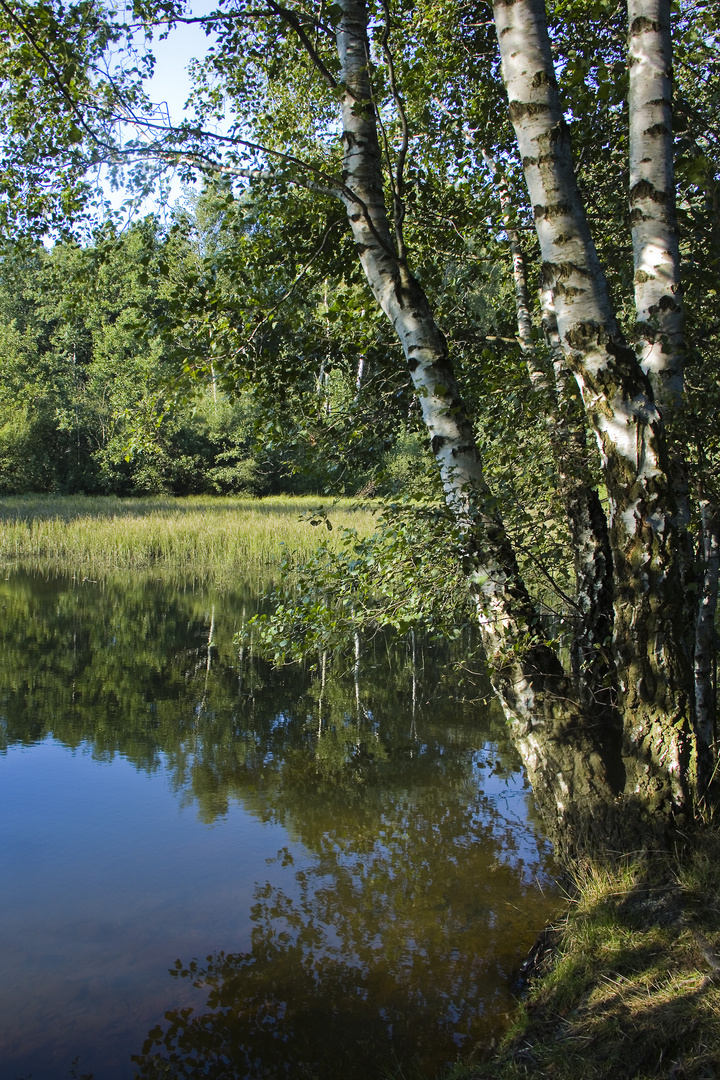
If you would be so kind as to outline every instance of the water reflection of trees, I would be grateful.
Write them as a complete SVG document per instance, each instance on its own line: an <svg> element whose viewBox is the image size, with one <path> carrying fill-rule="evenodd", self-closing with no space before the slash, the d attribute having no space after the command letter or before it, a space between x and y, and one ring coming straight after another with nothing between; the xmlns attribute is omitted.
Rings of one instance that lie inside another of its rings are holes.
<svg viewBox="0 0 720 1080"><path fill-rule="evenodd" d="M49 734L70 747L88 746L103 759L119 753L143 770L165 767L182 800L193 802L204 820L213 821L236 799L259 820L280 823L305 850L290 887L257 886L250 951L176 966L175 977L192 980L208 998L202 1009L169 1013L165 1025L151 1033L138 1065L142 1076L367 1076L374 1060L434 1063L453 1058L459 1043L489 1036L506 1006L507 979L555 905L533 886L540 859L532 827L503 807L502 796L518 764L498 717L458 703L443 655L403 650L388 651L380 640L364 647L359 671L341 672L320 658L316 670L271 669L248 649L240 661L232 636L255 606L250 593L211 597L136 578L89 587L20 576L0 584L0 631L6 662L0 673L0 698L5 742L34 742ZM287 849L277 857L290 863L294 855Z"/></svg>
<svg viewBox="0 0 720 1080"><path fill-rule="evenodd" d="M296 813L303 805L309 812L305 839L312 841L312 858L295 869L293 890L264 885L256 888L251 949L241 954L217 954L200 962L176 963L175 978L191 980L208 998L201 1009L168 1012L165 1024L152 1031L137 1061L141 1077L169 1076L250 1077L281 1076L366 1077L393 1059L434 1069L478 1040L490 1040L507 1005L507 984L516 963L553 907L553 897L543 898L530 881L532 858L528 837L506 820L481 789L485 767L477 761L466 770L456 761L439 771L437 761L429 763L422 781L411 789L367 789L352 809L339 797L321 809L320 797L290 800L286 790L284 805ZM293 857L286 848L276 856L287 865Z"/></svg>
<svg viewBox="0 0 720 1080"><path fill-rule="evenodd" d="M412 675L409 650L389 652L379 640L364 647L358 688L350 675L342 678L329 662L323 688L319 671L295 668L272 670L247 649L241 664L232 637L257 607L253 588L214 597L136 575L95 585L17 574L0 583L0 636L5 662L0 670L0 743L33 743L50 734L69 747L89 746L97 757L109 759L118 752L143 770L168 765L177 783L211 820L244 785L244 776L286 769L289 781L296 753L312 750L315 771L312 784L344 785L350 798L359 784L379 775L391 757L417 751L410 705ZM449 745L477 741L478 711L457 704L453 679L443 682L444 657L425 655L416 672L417 697L424 705L422 737ZM497 739L504 768L513 769L517 761L497 719L484 715L482 737Z"/></svg>

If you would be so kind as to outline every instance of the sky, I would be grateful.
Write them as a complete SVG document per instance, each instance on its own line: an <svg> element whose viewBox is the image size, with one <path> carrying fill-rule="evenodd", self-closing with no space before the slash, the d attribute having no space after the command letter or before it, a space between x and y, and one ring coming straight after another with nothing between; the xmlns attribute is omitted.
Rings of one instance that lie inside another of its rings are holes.
<svg viewBox="0 0 720 1080"><path fill-rule="evenodd" d="M165 40L155 40L151 46L156 59L155 73L148 85L148 92L155 103L167 102L171 121L177 124L182 118L184 104L190 91L190 81L187 69L191 59L205 57L210 41L198 25L178 25ZM205 5L196 5L201 9Z"/></svg>
<svg viewBox="0 0 720 1080"><path fill-rule="evenodd" d="M154 104L166 104L171 123L178 124L183 119L185 103L192 87L187 67L192 59L205 57L212 39L207 37L199 25L180 24L175 27L164 40L154 39L150 47L156 59L155 71L152 79L146 83L147 92ZM110 191L109 184L103 183L114 209L120 209L126 196L123 191ZM160 209L155 198L145 201L132 216L136 218ZM189 14L201 15L213 10L216 5L203 0L198 0ZM182 188L178 180L173 180L170 192L170 205L182 196Z"/></svg>

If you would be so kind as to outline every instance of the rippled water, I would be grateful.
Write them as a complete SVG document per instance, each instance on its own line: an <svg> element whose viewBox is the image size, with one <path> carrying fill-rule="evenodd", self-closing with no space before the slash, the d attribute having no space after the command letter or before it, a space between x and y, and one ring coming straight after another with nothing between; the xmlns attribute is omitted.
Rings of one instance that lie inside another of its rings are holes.
<svg viewBox="0 0 720 1080"><path fill-rule="evenodd" d="M547 846L538 832L529 791L497 711L457 700L470 689L458 685L447 651L386 645L380 638L362 645L359 670L337 663L274 671L247 648L239 655L232 638L259 602L252 586L216 594L145 577L99 583L16 572L0 583L0 957L0 1078L47 1080L93 1072L95 1080L141 1077L371 1077L396 1066L433 1070L497 1036L513 1003L512 984L522 957L558 906Z"/></svg>

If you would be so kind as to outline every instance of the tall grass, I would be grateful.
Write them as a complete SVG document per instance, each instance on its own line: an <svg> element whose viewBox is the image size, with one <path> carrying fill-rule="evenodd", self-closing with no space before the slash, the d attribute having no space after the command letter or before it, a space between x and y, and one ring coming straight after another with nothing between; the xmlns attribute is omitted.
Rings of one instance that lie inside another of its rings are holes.
<svg viewBox="0 0 720 1080"><path fill-rule="evenodd" d="M309 519L322 500L317 497L274 497L262 499L223 497L161 497L133 498L70 496L19 496L0 498L0 561L4 563L56 564L59 568L97 575L117 570L159 570L222 582L244 575L276 571L287 553L302 560L313 553L323 538L333 542L342 526L352 526L362 533L373 530L373 517L369 508L360 508L347 499L328 507L333 530L329 532L323 523L313 526Z"/></svg>

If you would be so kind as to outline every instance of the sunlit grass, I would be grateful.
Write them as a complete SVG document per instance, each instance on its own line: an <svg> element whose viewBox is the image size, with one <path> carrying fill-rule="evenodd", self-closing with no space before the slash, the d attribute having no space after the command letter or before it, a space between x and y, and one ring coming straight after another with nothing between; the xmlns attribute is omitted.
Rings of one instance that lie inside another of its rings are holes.
<svg viewBox="0 0 720 1080"><path fill-rule="evenodd" d="M446 1080L615 1080L658 1080L669 1077L686 1080L709 1080L720 1076L720 836L715 828L695 837L686 852L644 858L615 868L586 866L576 872L576 891L567 914L555 930L555 955L545 961L498 1053L485 1062L457 1067Z"/></svg>
<svg viewBox="0 0 720 1080"><path fill-rule="evenodd" d="M323 539L333 543L342 527L352 527L363 533L372 531L374 520L371 511L347 500L325 505L334 529L311 524L310 517L322 501L319 497L275 497L260 499L224 497L150 497L146 498L19 496L0 498L0 559L3 563L48 564L95 575L112 571L156 569L221 582L243 575L278 569L287 554L299 559L308 557Z"/></svg>

